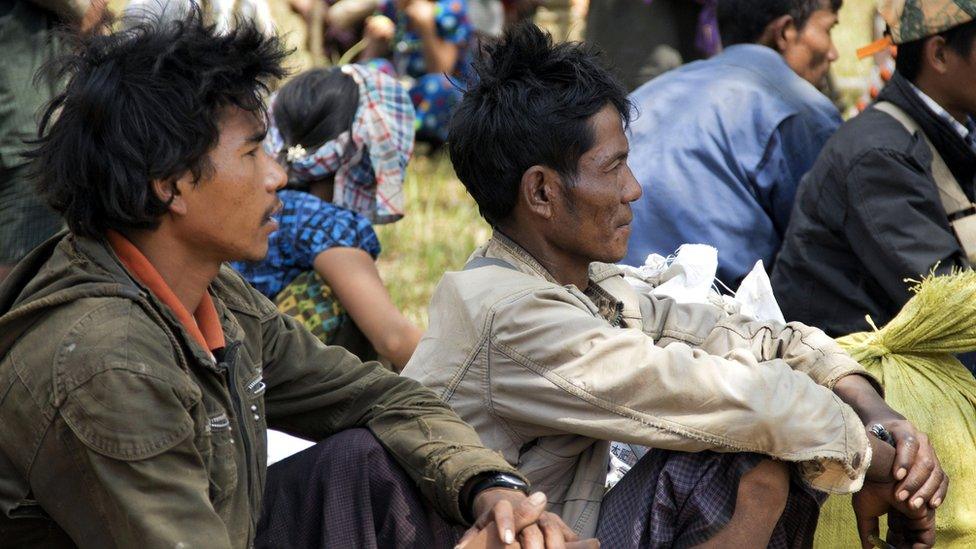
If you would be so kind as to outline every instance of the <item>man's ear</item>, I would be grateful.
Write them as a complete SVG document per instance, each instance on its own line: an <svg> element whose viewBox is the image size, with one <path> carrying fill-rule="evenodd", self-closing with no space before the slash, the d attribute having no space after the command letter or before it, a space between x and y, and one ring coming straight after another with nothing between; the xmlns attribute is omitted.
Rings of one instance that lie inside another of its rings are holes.
<svg viewBox="0 0 976 549"><path fill-rule="evenodd" d="M791 15L786 14L779 17L767 24L759 41L760 44L765 45L777 51L782 54L797 40L798 30L795 21Z"/></svg>
<svg viewBox="0 0 976 549"><path fill-rule="evenodd" d="M558 194L562 191L561 178L555 170L546 166L534 165L529 168L523 173L520 185L520 199L527 211L547 220L552 219L555 213L554 207L557 202Z"/></svg>
<svg viewBox="0 0 976 549"><path fill-rule="evenodd" d="M923 63L929 66L935 72L942 75L946 74L950 69L948 62L948 57L950 53L948 45L944 37L936 35L929 38L924 42L922 50Z"/></svg>
<svg viewBox="0 0 976 549"><path fill-rule="evenodd" d="M176 180L165 180L159 179L151 181L151 190L156 194L157 198L167 205L168 210L171 214L180 215L186 215L188 208L185 198L185 193L192 184L192 174L188 171Z"/></svg>

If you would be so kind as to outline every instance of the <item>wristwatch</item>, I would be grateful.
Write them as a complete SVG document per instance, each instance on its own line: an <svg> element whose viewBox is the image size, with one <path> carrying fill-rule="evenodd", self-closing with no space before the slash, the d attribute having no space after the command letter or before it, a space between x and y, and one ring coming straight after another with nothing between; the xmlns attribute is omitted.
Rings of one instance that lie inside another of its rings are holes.
<svg viewBox="0 0 976 549"><path fill-rule="evenodd" d="M509 473L497 472L490 472L476 476L467 482L460 496L461 510L465 518L470 522L474 522L474 501L478 494L485 490L492 488L504 488L518 490L524 494L528 495L529 489L528 484L518 477Z"/></svg>
<svg viewBox="0 0 976 549"><path fill-rule="evenodd" d="M897 447L893 437L882 424L876 423L869 426L868 429L870 433L880 440L887 443L893 447Z"/></svg>

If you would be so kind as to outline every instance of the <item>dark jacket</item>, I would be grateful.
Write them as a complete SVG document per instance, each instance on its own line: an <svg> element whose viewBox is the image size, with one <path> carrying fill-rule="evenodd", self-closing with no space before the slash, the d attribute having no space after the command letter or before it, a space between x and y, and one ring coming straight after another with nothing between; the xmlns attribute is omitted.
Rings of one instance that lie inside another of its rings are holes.
<svg viewBox="0 0 976 549"><path fill-rule="evenodd" d="M482 447L476 433L459 419L436 395L412 380L389 373L377 363L362 363L340 347L327 347L244 282L236 273L225 266L209 288L228 343L215 362L184 330L173 314L127 271L105 242L70 235L50 241L27 256L0 288L0 545L15 543L15 531L38 536L47 533L62 543L96 547L246 547L252 542L259 513L266 469L266 427L318 440L350 427L368 426L414 480L440 513L460 523L459 490L472 475L488 471L516 472L499 455Z"/></svg>
<svg viewBox="0 0 976 549"><path fill-rule="evenodd" d="M919 279L937 266L940 273L955 267L968 267L968 261L948 222L930 167L933 155L921 135L910 135L896 119L872 107L844 124L827 143L810 172L804 178L799 187L790 224L773 270L772 284L786 319L816 326L833 336L871 329L864 316L868 314L879 327L890 320L910 298L908 279ZM904 78L896 73L878 98L896 104L914 119L933 143L969 198L973 200L976 155L952 127L924 105Z"/></svg>

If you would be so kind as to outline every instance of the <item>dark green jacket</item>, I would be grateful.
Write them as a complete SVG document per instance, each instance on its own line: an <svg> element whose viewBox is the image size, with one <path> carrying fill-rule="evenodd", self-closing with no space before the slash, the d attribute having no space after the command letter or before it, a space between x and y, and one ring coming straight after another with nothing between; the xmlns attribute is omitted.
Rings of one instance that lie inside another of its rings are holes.
<svg viewBox="0 0 976 549"><path fill-rule="evenodd" d="M131 276L104 242L69 235L51 240L30 254L0 288L0 546L23 534L91 547L246 547L254 537L266 471L266 429L270 427L315 440L352 427L367 426L413 478L441 514L462 522L458 501L460 487L475 474L487 471L515 472L499 455L482 447L477 435L431 392L412 380L394 375L375 363L362 363L341 348L325 346L225 267L209 287L228 343L216 364L188 335L168 309Z"/></svg>

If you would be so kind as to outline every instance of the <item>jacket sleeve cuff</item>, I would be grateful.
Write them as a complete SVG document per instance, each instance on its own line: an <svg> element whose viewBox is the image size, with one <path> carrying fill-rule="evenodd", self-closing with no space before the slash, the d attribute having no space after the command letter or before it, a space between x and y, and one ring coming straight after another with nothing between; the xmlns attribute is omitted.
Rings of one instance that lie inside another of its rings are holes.
<svg viewBox="0 0 976 549"><path fill-rule="evenodd" d="M430 500L434 502L437 511L447 518L460 524L469 525L462 511L460 498L462 490L466 483L474 477L483 473L504 473L514 475L528 484L528 480L518 470L511 466L496 452L483 448L470 448L453 455L425 477L434 480L434 483L423 482L421 487L423 491L433 491L427 494Z"/></svg>
<svg viewBox="0 0 976 549"><path fill-rule="evenodd" d="M836 384L840 379L849 375L859 375L866 379L874 388L883 399L884 395L884 390L880 381L846 353L834 355L830 361L828 369L824 372L822 381L817 379L818 383L832 390Z"/></svg>
<svg viewBox="0 0 976 549"><path fill-rule="evenodd" d="M871 449L865 430L853 409L845 405L844 412L847 428L847 445L843 455L816 458L816 459L799 463L799 471L804 481L815 489L832 494L844 494L858 492L863 485L866 473L871 462Z"/></svg>

